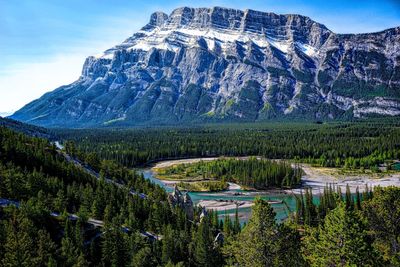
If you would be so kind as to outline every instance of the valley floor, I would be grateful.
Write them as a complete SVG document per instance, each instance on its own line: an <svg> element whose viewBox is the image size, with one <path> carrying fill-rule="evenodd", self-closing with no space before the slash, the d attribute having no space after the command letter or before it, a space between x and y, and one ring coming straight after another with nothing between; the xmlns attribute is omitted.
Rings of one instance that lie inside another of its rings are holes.
<svg viewBox="0 0 400 267"><path fill-rule="evenodd" d="M345 187L349 185L351 192L355 194L357 186L360 192L364 192L366 184L370 188L378 186L384 187L391 186L396 186L400 187L400 172L380 173L373 173L351 172L344 172L340 169L336 168L328 168L316 167L306 164L300 164L305 174L302 178L302 188L312 188L315 195L323 191L323 187L329 184L342 187L342 192L344 192ZM301 189L292 189L294 190L289 190L290 192L299 193Z"/></svg>
<svg viewBox="0 0 400 267"><path fill-rule="evenodd" d="M333 168L315 167L308 164L299 164L305 173L302 179L302 187L297 189L284 190L285 192L298 194L303 188L312 188L314 194L318 194L326 185L330 184L342 187L344 192L345 187L349 185L351 192L355 193L357 186L360 192L363 192L367 183L369 188L379 186L383 187L392 186L400 186L400 172L381 173L365 172L359 172L344 171L338 168ZM218 159L217 157L213 157L209 158L195 158L163 161L155 164L153 170L170 167L175 165L195 163L201 161L210 161ZM183 180L166 180L160 179L163 183L171 186L182 181ZM229 183L229 190L237 190L241 189L240 185ZM246 159L250 157L234 157L238 159Z"/></svg>

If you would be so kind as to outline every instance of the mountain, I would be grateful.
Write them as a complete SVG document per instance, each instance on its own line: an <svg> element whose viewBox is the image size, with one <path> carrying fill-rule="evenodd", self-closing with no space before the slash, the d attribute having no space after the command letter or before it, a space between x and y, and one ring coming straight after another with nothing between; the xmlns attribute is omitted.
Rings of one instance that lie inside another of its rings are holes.
<svg viewBox="0 0 400 267"><path fill-rule="evenodd" d="M8 111L10 112L0 112L0 117L6 117L11 115L15 112L11 111Z"/></svg>
<svg viewBox="0 0 400 267"><path fill-rule="evenodd" d="M85 127L107 125L163 124L216 121L257 121L277 119L349 119L357 117L381 116L386 115L395 116L400 115L400 26L380 32L363 34L337 34L307 17L299 15L282 15L251 10L244 11L219 7L207 8L192 8L184 7L174 10L170 15L160 12L152 14L149 23L122 43L106 51L101 55L88 57L84 64L81 77L73 83L59 88L28 104L10 117L37 125L63 127Z"/></svg>

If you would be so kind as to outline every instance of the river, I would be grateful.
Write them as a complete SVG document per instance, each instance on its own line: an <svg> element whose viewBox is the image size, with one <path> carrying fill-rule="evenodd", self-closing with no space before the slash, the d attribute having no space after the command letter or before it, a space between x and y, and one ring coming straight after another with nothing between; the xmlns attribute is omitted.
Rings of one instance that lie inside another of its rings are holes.
<svg viewBox="0 0 400 267"><path fill-rule="evenodd" d="M195 204L200 204L209 209L217 209L219 214L223 217L225 213L231 216L235 215L236 206L235 201L241 204L238 210L241 223L247 221L250 215L252 203L257 196L270 202L276 213L276 220L281 221L287 218L290 212L296 211L296 198L293 193L299 194L301 189L286 190L286 192L278 191L248 191L237 189L239 186L232 184L229 190L218 192L190 192L189 194ZM313 167L308 164L301 164L304 174L302 178L302 188L312 188L314 204L319 202L319 196L327 184L341 187L343 193L347 185L354 195L358 187L360 192L363 192L367 183L370 189L376 186L386 187L387 186L400 186L400 173L373 174L361 173L357 173L354 175L344 174L340 174L340 169L330 168L323 168ZM168 182L164 182L157 179L152 168L148 168L139 170L146 178L159 185L169 193L173 190L172 185ZM218 158L191 158L186 159L161 161L155 164L154 168L161 167L166 167L183 163L191 163L201 161L214 160ZM239 159L244 159L248 157L239 157Z"/></svg>
<svg viewBox="0 0 400 267"><path fill-rule="evenodd" d="M252 202L257 197L270 201L276 213L276 220L281 221L287 218L290 211L294 211L296 207L296 203L295 196L291 194L279 193L274 193L263 191L247 191L239 189L231 190L217 192L190 192L189 194L194 204L198 204L200 201L213 200L222 201L220 202L227 201ZM155 177L154 171L150 168L139 170L144 176L144 177L159 185L168 192L172 192L173 188L172 186L164 183ZM243 208L239 207L238 210L240 220L242 224L247 221L251 213L251 207L245 207ZM235 208L231 209L221 210L217 212L222 216L227 215L234 216L235 212Z"/></svg>

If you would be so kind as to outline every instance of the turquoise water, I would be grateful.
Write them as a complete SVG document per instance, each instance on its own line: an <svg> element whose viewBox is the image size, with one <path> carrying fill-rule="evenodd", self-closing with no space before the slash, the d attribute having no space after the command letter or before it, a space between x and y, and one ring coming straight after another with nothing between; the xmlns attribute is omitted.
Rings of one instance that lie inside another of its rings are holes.
<svg viewBox="0 0 400 267"><path fill-rule="evenodd" d="M400 162L396 162L398 163L393 164L394 170L400 171Z"/></svg>
<svg viewBox="0 0 400 267"><path fill-rule="evenodd" d="M257 197L267 200L281 202L281 203L272 204L273 209L276 213L276 218L279 222L285 219L289 216L289 213L295 211L296 203L294 195L288 194L284 194L255 191L233 190L217 192L190 192L189 194L193 201L196 205L200 200L228 200L249 201L253 201ZM155 177L153 171L150 169L145 169L141 171L146 179L148 179L164 188L168 192L172 192L173 188L170 186L166 185L156 178ZM246 222L251 214L251 208L241 208L239 207L238 211L241 223ZM222 216L226 214L233 216L235 213L235 209L217 212Z"/></svg>

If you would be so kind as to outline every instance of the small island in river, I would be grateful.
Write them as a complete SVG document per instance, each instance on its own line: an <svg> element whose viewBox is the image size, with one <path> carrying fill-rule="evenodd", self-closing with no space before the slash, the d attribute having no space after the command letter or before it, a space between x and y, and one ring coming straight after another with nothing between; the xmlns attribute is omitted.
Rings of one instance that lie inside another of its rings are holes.
<svg viewBox="0 0 400 267"><path fill-rule="evenodd" d="M195 192L206 192L227 190L228 189L233 190L242 188L247 189L265 190L270 189L288 189L297 187L300 185L303 172L299 166L292 166L290 163L250 157L248 158L223 158L203 160L186 163L179 163L172 165L166 165L156 166L153 168L158 178L168 184L176 184L180 189Z"/></svg>

